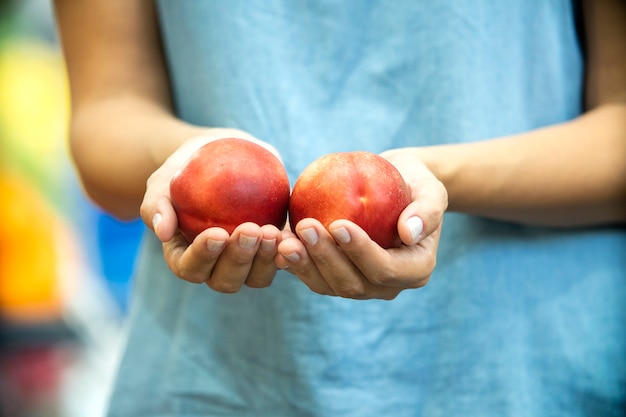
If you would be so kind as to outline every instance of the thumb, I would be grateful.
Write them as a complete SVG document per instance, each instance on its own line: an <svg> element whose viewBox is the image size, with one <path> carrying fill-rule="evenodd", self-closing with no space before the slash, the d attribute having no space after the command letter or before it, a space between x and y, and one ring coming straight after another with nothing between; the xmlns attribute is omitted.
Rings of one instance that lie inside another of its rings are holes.
<svg viewBox="0 0 626 417"><path fill-rule="evenodd" d="M416 214L408 214L405 216L400 216L398 223L398 232L402 242L406 245L412 245L416 244L423 239L425 230L424 229L424 220Z"/></svg>
<svg viewBox="0 0 626 417"><path fill-rule="evenodd" d="M177 232L178 224L176 214L168 198L162 197L149 209L147 209L141 214L144 221L154 232L162 242L166 242L172 239Z"/></svg>
<svg viewBox="0 0 626 417"><path fill-rule="evenodd" d="M423 193L418 199L411 202L403 211L399 217L397 226L399 235L402 241L406 245L415 245L434 232L440 227L443 220L444 213L447 207L447 194L444 187L438 188L437 190L429 193Z"/></svg>

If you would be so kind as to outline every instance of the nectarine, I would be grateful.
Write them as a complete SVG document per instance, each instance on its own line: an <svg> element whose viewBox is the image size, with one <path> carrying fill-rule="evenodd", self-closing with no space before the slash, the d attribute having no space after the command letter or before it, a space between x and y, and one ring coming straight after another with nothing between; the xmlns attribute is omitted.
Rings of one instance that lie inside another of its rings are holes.
<svg viewBox="0 0 626 417"><path fill-rule="evenodd" d="M290 189L289 181L285 168L276 156L262 146L247 140L235 138L228 138L210 142L198 149L172 179L170 185L171 202L177 214L179 228L184 237L190 242L205 229L212 227L222 227L231 234L238 225L246 222L253 222L259 225L272 224L279 228L283 227L286 221Z"/></svg>
<svg viewBox="0 0 626 417"><path fill-rule="evenodd" d="M369 152L356 151L334 153L323 156L312 163L301 174L294 185L289 205L289 219L292 230L302 218L314 218L320 221L327 229L332 222L339 219L346 219L355 223L367 232L371 239L384 248L397 247L401 245L397 230L397 222L400 214L410 201L409 190L403 178L395 166L381 156Z"/></svg>

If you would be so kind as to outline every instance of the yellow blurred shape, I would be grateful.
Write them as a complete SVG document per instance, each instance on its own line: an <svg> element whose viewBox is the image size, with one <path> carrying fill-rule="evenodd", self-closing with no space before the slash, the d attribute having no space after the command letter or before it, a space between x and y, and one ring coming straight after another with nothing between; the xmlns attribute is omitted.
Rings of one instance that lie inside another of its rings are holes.
<svg viewBox="0 0 626 417"><path fill-rule="evenodd" d="M58 319L62 308L61 292L57 272L57 253L55 247L55 216L52 210L42 198L35 192L30 184L14 174L7 172L0 172L0 255L0 315L14 322L48 321Z"/></svg>
<svg viewBox="0 0 626 417"><path fill-rule="evenodd" d="M66 153L65 136L69 110L69 93L61 53L50 45L39 42L20 39L3 43L0 53L0 130L3 142L4 162L11 164L11 159L6 155L33 160L40 174L55 176L58 172L58 166Z"/></svg>

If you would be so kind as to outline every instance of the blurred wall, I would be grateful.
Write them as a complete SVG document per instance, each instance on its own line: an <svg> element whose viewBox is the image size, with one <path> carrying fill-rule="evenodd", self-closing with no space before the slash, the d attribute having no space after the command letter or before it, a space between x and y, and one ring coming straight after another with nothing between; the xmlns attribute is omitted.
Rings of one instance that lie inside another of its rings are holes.
<svg viewBox="0 0 626 417"><path fill-rule="evenodd" d="M61 52L58 45L51 4L48 0L9 1L0 0L0 416L68 416L72 408L82 417L99 415L98 401L104 402L105 382L112 372L113 364L105 358L113 352L108 343L117 336L118 324L124 319L131 289L135 256L143 229L142 222L119 222L87 201L82 193L68 153L66 136L69 117L69 93ZM68 372L80 383L67 381ZM95 383L85 375L94 375L100 380Z"/></svg>

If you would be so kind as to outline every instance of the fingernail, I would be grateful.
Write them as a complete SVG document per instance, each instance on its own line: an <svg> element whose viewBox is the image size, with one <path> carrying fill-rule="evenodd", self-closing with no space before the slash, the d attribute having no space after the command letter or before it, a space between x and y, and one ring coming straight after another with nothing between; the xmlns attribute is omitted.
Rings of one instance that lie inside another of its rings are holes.
<svg viewBox="0 0 626 417"><path fill-rule="evenodd" d="M219 250L224 246L225 242L226 241L221 241L210 239L208 239L206 243L207 249L210 251L214 252Z"/></svg>
<svg viewBox="0 0 626 417"><path fill-rule="evenodd" d="M422 235L424 226L422 221L419 217L413 216L415 217L410 217L407 221L408 226L411 234L412 242L417 243Z"/></svg>
<svg viewBox="0 0 626 417"><path fill-rule="evenodd" d="M318 242L319 238L317 232L312 228L306 228L308 229L304 229L300 232L301 236L305 242L309 245L313 246L314 245Z"/></svg>
<svg viewBox="0 0 626 417"><path fill-rule="evenodd" d="M269 251L273 250L275 246L276 240L277 239L263 239L261 243L261 246L262 250Z"/></svg>
<svg viewBox="0 0 626 417"><path fill-rule="evenodd" d="M240 248L245 249L250 249L255 246L258 240L258 238L256 237L252 237L244 235L240 235L239 240L239 244Z"/></svg>
<svg viewBox="0 0 626 417"><path fill-rule="evenodd" d="M299 261L300 260L300 256L296 253L294 252L289 254L283 255L289 261L294 263Z"/></svg>
<svg viewBox="0 0 626 417"><path fill-rule="evenodd" d="M336 239L342 243L346 243L344 244L350 243L351 237L348 231L344 227L340 227L340 228L335 229L331 232L335 238Z"/></svg>
<svg viewBox="0 0 626 417"><path fill-rule="evenodd" d="M162 216L160 213L156 213L153 218L152 221L153 229L155 233L157 232L158 228L159 225L162 220Z"/></svg>

